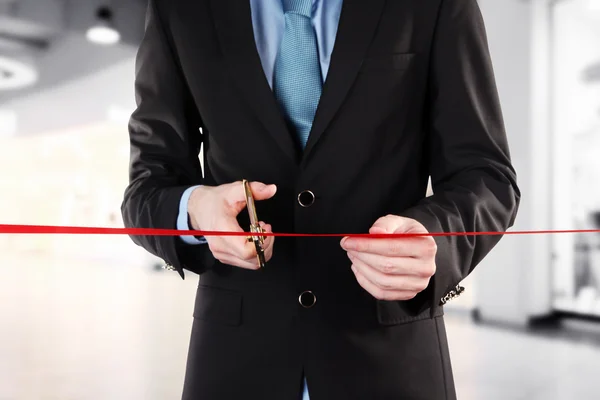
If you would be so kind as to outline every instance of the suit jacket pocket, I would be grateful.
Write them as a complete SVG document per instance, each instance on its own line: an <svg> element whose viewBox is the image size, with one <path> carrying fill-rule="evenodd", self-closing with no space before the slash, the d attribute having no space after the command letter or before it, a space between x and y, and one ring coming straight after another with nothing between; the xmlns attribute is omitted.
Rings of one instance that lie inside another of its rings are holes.
<svg viewBox="0 0 600 400"><path fill-rule="evenodd" d="M397 53L395 54L383 54L370 56L365 58L362 63L361 72L376 71L385 71L404 70L408 69L415 59L416 55L415 53Z"/></svg>
<svg viewBox="0 0 600 400"><path fill-rule="evenodd" d="M242 294L238 292L214 287L198 285L193 316L198 319L215 322L227 325L236 326L241 324L242 308Z"/></svg>
<svg viewBox="0 0 600 400"><path fill-rule="evenodd" d="M416 321L431 318L430 309L428 308L421 312L415 310L414 304L410 301L383 301L377 300L377 317L379 324L386 326L397 325ZM434 317L443 315L443 307L438 307L435 311Z"/></svg>

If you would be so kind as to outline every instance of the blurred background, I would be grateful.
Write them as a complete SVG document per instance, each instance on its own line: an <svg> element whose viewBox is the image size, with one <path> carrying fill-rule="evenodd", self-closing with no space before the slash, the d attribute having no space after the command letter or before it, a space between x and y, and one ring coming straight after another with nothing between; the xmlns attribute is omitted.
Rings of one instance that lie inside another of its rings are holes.
<svg viewBox="0 0 600 400"><path fill-rule="evenodd" d="M127 122L135 106L133 89L135 53L144 31L145 0L0 0L0 223L121 227L120 204L126 184L129 152ZM164 271L160 262L122 236L0 236L0 400L180 399L197 277L190 273L183 282L176 273ZM564 235L507 236L464 283L466 293L446 307L446 318L459 399L600 399L600 234ZM515 229L600 229L600 0L479 0L486 24L513 157L524 196Z"/></svg>

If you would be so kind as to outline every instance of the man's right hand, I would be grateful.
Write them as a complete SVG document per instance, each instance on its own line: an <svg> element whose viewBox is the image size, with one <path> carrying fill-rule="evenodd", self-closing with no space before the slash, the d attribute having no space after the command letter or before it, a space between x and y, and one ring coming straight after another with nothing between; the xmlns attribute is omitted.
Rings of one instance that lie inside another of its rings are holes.
<svg viewBox="0 0 600 400"><path fill-rule="evenodd" d="M236 218L246 205L244 188L241 181L214 187L202 186L193 190L188 203L188 212L190 216L191 228L195 230L243 232ZM254 243L248 242L246 236L207 236L206 240L214 257L222 263L246 269L255 270L259 269L256 250ZM276 185L268 185L258 182L251 182L250 187L255 201L265 200L274 196L276 192ZM274 237L270 236L265 239L264 245L266 262L272 257L274 241ZM260 225L268 233L272 232L271 226L261 221Z"/></svg>

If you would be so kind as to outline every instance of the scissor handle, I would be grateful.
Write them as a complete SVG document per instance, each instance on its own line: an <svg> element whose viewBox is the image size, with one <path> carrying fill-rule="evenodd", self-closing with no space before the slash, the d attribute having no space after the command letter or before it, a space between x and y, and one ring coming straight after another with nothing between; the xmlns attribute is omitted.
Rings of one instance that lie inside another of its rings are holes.
<svg viewBox="0 0 600 400"><path fill-rule="evenodd" d="M254 242L257 253L257 258L260 268L262 268L266 265L263 246L265 239L265 237L261 235L255 235L266 232L258 224L258 219L255 206L254 201L249 182L245 178L242 182L244 189L248 213L249 213L251 222L250 227L250 232L254 234L248 237L248 241Z"/></svg>
<svg viewBox="0 0 600 400"><path fill-rule="evenodd" d="M248 239L249 242L253 242L255 245L257 256L258 263L260 268L264 268L266 264L263 245L264 243L264 236L249 236ZM254 233L261 233L266 232L262 228L258 227L258 231L253 225L250 230Z"/></svg>

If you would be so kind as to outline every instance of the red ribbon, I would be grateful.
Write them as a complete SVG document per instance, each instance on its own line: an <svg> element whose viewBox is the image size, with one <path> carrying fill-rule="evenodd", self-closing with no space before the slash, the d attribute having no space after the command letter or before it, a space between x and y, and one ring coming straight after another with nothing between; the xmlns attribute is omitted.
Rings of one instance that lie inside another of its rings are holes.
<svg viewBox="0 0 600 400"><path fill-rule="evenodd" d="M54 234L77 235L123 235L146 236L186 236L190 235L199 236L250 236L249 232L205 231L166 229L134 228L112 228L38 225L20 225L0 224L0 234ZM422 233L376 234L348 234L338 233L316 234L288 233L265 233L260 236L287 237L353 237L386 238L421 237L429 236L434 237L467 236L519 235L550 234L587 233L600 233L598 229L587 229L583 230L536 230L493 232L458 232Z"/></svg>

